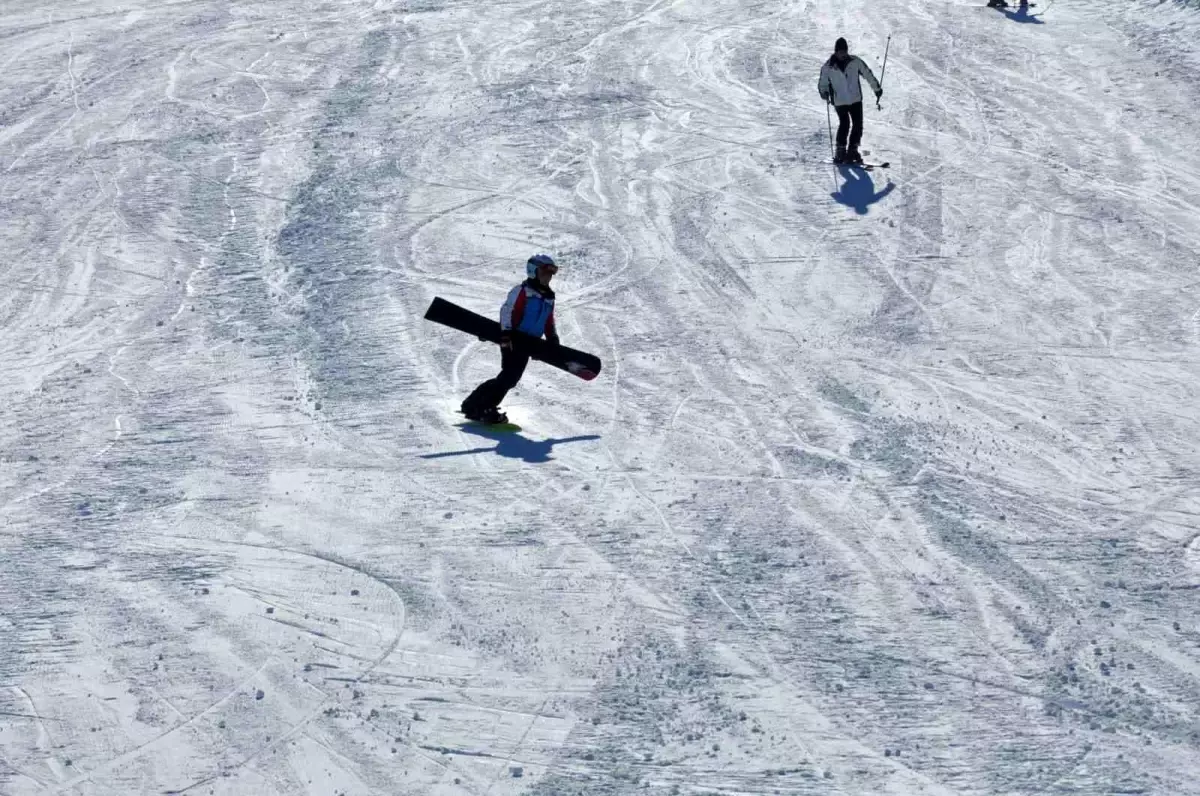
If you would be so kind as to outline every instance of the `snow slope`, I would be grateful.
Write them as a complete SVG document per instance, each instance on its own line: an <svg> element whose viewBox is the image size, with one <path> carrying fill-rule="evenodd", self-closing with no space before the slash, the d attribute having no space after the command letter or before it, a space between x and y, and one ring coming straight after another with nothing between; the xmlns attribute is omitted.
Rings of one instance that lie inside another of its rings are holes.
<svg viewBox="0 0 1200 796"><path fill-rule="evenodd" d="M1200 794L1200 153L1200 7L1172 0L1058 0L1024 16L958 0L505 0L325 0L0 3L0 631L0 794L346 794ZM556 254L563 340L603 356L607 370L592 384L535 364L507 405L525 431L504 437L454 426L457 401L497 368L494 349L420 319L434 294L491 314L535 250ZM829 141L815 74L838 34L876 68L891 35L882 110L868 108L866 147L894 166L868 175L823 165Z"/></svg>

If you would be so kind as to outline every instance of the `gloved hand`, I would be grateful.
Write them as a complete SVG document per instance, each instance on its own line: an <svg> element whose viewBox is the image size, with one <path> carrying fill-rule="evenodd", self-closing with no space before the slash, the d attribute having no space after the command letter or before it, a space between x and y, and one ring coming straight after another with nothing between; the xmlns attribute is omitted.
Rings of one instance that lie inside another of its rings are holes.
<svg viewBox="0 0 1200 796"><path fill-rule="evenodd" d="M549 344L556 347L561 345L560 340L557 334L552 335L546 334L546 339Z"/></svg>
<svg viewBox="0 0 1200 796"><path fill-rule="evenodd" d="M821 99L827 102L830 100L830 96L828 92L820 92Z"/></svg>
<svg viewBox="0 0 1200 796"><path fill-rule="evenodd" d="M882 87L879 88L875 90L875 95L877 99L877 100L881 98L883 93Z"/></svg>
<svg viewBox="0 0 1200 796"><path fill-rule="evenodd" d="M513 349L513 339L511 330L502 330L500 338L500 346L502 349L511 350Z"/></svg>

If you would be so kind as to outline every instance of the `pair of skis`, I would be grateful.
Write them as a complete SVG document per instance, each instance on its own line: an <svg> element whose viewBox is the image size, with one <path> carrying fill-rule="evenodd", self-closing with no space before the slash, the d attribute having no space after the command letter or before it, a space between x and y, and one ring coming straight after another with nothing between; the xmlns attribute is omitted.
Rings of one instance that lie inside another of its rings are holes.
<svg viewBox="0 0 1200 796"><path fill-rule="evenodd" d="M885 169L891 166L889 161L875 163L871 162L861 162L857 163L848 161L837 162L831 159L824 161L826 165L845 166L851 168L857 168L866 171L871 171L877 169ZM871 152L864 150L864 153L870 155Z"/></svg>
<svg viewBox="0 0 1200 796"><path fill-rule="evenodd" d="M874 163L864 162L860 163L844 162L839 163L832 160L828 160L824 162L828 165L844 166L850 168L860 169L866 171L872 171L876 169L885 169L890 167L890 162Z"/></svg>

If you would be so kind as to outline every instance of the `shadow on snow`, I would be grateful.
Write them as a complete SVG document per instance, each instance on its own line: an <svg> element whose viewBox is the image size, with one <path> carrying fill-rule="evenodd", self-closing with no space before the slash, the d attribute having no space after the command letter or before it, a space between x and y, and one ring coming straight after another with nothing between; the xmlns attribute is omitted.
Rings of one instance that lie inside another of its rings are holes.
<svg viewBox="0 0 1200 796"><path fill-rule="evenodd" d="M495 442L495 446L474 448L465 450L422 455L420 458L435 459L478 454L491 452L507 458L518 459L528 463L545 463L552 459L551 452L555 445L566 443L596 440L600 439L599 435L584 435L558 439L532 440L515 431L496 431L483 426L466 423L457 425L463 432L475 435Z"/></svg>
<svg viewBox="0 0 1200 796"><path fill-rule="evenodd" d="M1018 7L1015 11L1003 8L998 9L1009 19L1015 22L1030 24L1044 24L1043 20L1037 15L1030 15L1028 7Z"/></svg>
<svg viewBox="0 0 1200 796"><path fill-rule="evenodd" d="M839 166L839 170L845 181L840 190L831 194L832 198L840 203L853 208L860 216L868 213L869 206L879 201L885 197L896 187L890 180L884 189L876 194L874 184L869 173L865 170L846 165Z"/></svg>

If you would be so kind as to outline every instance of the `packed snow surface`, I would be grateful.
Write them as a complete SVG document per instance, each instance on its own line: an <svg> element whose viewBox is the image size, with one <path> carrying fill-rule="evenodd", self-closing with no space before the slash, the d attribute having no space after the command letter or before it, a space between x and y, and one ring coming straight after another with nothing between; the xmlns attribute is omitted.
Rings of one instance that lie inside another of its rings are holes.
<svg viewBox="0 0 1200 796"><path fill-rule="evenodd" d="M1200 6L1177 0L1044 0L1024 13L961 0L190 0L0 0L0 794L291 796L666 794L1200 794ZM496 348L421 319L435 294L491 316L536 251L559 258L557 318L566 344L600 354L606 370L590 384L535 362L505 405L523 431L504 435L458 425L457 402L497 368ZM880 75L890 36L881 110L868 101L864 148L892 168L869 173L830 166L827 112L816 92L817 72L839 35Z"/></svg>

